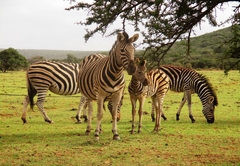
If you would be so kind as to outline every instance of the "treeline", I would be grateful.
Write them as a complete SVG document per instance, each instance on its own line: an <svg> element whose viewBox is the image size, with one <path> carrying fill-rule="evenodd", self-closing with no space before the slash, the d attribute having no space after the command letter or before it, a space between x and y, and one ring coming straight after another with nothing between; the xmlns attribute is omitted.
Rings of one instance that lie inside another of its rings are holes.
<svg viewBox="0 0 240 166"><path fill-rule="evenodd" d="M166 64L170 64L192 68L197 69L208 69L210 68L223 70L234 62L231 60L224 58L226 53L229 49L225 42L232 37L231 27L229 27L210 33L205 34L200 36L191 38L191 45L189 50L189 54L187 54L187 40L177 41L173 46L160 62L160 65ZM50 50L15 50L12 48L8 48L10 49L0 51L0 67L2 71L11 70L18 70L27 66L38 61L45 60L59 61L63 62L76 63L80 63L84 57L89 55L93 53L101 53L107 55L108 51L104 52L88 51L72 51ZM159 60L153 59L150 57L143 58L148 60L148 64L153 64L157 65ZM9 56L10 62L6 65L6 61L7 54L16 54L13 59ZM136 56L141 58L144 52L145 51L136 51ZM240 66L237 66L233 69L240 69ZM16 60L16 57L21 57L20 60ZM23 60L22 56L25 57L26 60ZM19 66L16 64L22 64ZM23 61L21 63L18 61ZM16 65L10 65L15 64Z"/></svg>

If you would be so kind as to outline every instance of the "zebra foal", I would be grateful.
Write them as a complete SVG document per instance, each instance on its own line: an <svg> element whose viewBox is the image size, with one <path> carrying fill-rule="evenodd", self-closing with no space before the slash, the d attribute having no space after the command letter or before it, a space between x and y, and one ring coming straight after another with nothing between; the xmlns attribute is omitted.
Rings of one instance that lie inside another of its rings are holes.
<svg viewBox="0 0 240 166"><path fill-rule="evenodd" d="M138 77L136 71L133 75L129 84L128 89L132 106L132 128L131 132L133 135L134 131L135 125L136 103L138 99L139 103L139 110L138 112L139 116L138 133L142 132L141 131L142 123L142 117L143 111L142 111L145 99L151 96L152 102L153 105L156 111L156 119L155 124L154 131L159 131L160 129L161 122L161 118L163 111L162 105L163 103L164 98L169 88L169 79L165 73L158 69L154 69L146 73L147 82L149 82L146 84L142 83L136 79ZM139 64L139 68L143 70L141 71L146 71L146 60L144 60Z"/></svg>
<svg viewBox="0 0 240 166"><path fill-rule="evenodd" d="M136 68L134 61L134 57L135 49L132 44L134 42L138 39L139 35L136 34L130 38L126 32L117 34L117 39L109 53L109 55L94 62L87 64L82 63L80 67L78 82L78 86L81 92L85 97L88 104L88 123L86 131L86 134L89 134L91 129L92 103L93 100L97 101L97 126L95 132L95 136L96 140L99 140L99 136L101 129L101 122L103 115L103 107L104 101L112 101L112 127L113 139L116 140L120 139L119 135L117 131L117 109L120 103L121 98L125 87L125 80L123 71L125 68L130 75L134 73Z"/></svg>
<svg viewBox="0 0 240 166"><path fill-rule="evenodd" d="M217 96L212 86L207 79L207 78L202 75L191 69L181 67L177 66L168 65L164 65L159 67L159 69L166 73L170 80L170 90L177 92L184 92L184 94L177 112L176 115L176 120L179 120L180 115L182 108L186 101L188 101L189 118L191 119L192 123L196 122L192 114L191 99L191 94L196 93L197 93L201 101L203 107L202 111L208 123L214 123L215 118L214 117L214 112L215 108L218 104ZM155 120L154 116L154 110L152 113L152 118L153 122Z"/></svg>

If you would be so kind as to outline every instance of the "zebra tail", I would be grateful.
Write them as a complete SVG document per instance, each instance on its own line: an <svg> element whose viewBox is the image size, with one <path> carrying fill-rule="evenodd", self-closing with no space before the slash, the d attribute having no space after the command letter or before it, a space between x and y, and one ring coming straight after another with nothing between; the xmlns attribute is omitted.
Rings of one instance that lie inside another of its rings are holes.
<svg viewBox="0 0 240 166"><path fill-rule="evenodd" d="M34 103L34 99L33 99L37 92L35 88L33 86L30 80L28 79L30 78L27 78L28 82L27 80L28 90L28 94L30 105L30 107L33 111Z"/></svg>

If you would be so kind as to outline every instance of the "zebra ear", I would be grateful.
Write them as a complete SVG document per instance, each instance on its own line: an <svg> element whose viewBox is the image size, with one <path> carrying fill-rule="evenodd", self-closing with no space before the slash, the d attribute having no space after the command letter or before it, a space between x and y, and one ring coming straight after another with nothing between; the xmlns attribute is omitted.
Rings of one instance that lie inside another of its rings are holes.
<svg viewBox="0 0 240 166"><path fill-rule="evenodd" d="M143 60L143 65L145 72L147 70L146 63L148 62L145 60Z"/></svg>
<svg viewBox="0 0 240 166"><path fill-rule="evenodd" d="M145 60L143 60L143 64L142 62L143 66L146 66L147 61Z"/></svg>
<svg viewBox="0 0 240 166"><path fill-rule="evenodd" d="M135 42L139 37L139 34L136 34L130 38L129 41L131 43Z"/></svg>
<svg viewBox="0 0 240 166"><path fill-rule="evenodd" d="M120 42L125 40L125 37L123 33L118 33L117 40L118 41Z"/></svg>
<svg viewBox="0 0 240 166"><path fill-rule="evenodd" d="M138 65L140 62L139 58L135 58L135 63Z"/></svg>
<svg viewBox="0 0 240 166"><path fill-rule="evenodd" d="M209 98L209 103L213 103L214 102L214 98L215 97L211 96Z"/></svg>

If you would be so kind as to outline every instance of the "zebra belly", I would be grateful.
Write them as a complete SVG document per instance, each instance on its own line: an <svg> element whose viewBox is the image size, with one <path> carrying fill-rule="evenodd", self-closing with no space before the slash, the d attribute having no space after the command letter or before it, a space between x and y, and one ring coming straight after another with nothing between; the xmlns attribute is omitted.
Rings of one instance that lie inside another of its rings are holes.
<svg viewBox="0 0 240 166"><path fill-rule="evenodd" d="M60 89L57 85L53 86L55 85L52 86L48 89L53 93L60 95L72 95L80 93L79 89L77 87L71 88L73 89L68 89L68 87L62 88Z"/></svg>

